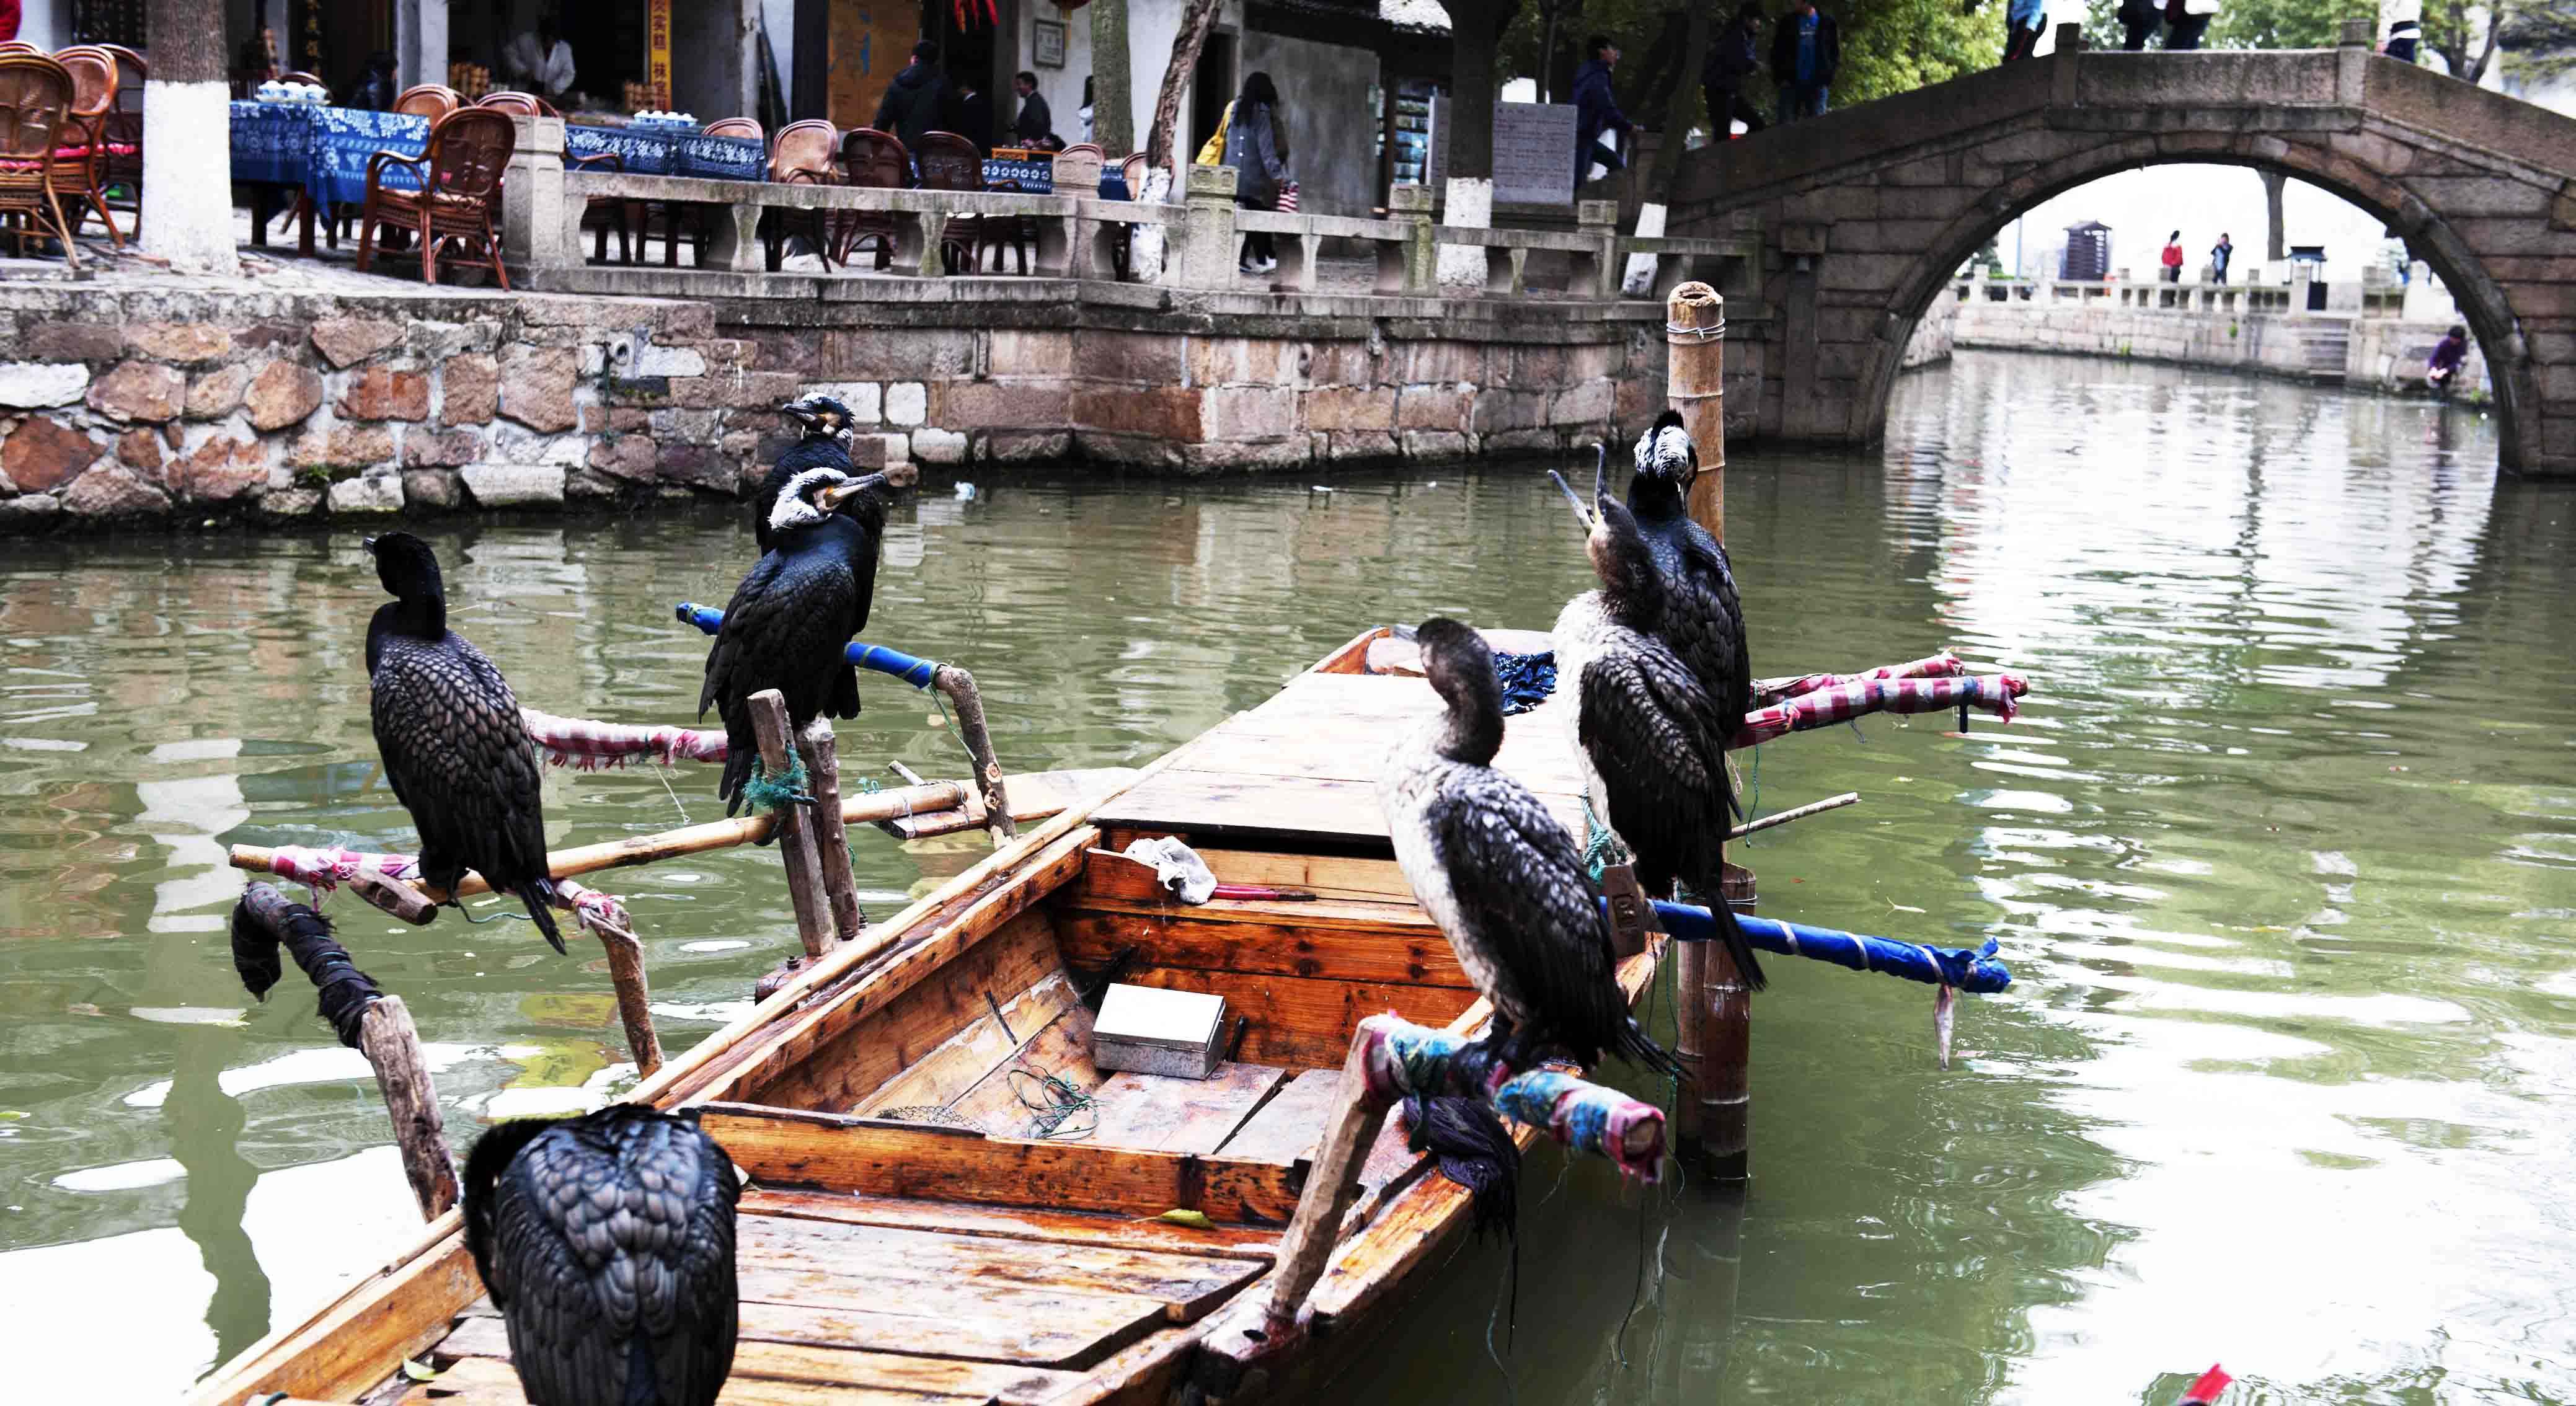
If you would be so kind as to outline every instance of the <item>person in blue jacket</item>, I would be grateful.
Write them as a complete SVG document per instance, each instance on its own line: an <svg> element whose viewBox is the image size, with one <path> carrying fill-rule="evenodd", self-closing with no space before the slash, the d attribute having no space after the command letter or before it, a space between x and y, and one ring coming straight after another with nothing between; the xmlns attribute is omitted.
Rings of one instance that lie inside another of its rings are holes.
<svg viewBox="0 0 2576 1406"><path fill-rule="evenodd" d="M1622 51L1606 36L1594 35L1586 43L1591 58L1575 74L1573 91L1577 115L1576 186L1582 185L1591 165L1598 160L1610 170L1619 170L1624 164L1613 145L1602 144L1601 138L1610 133L1630 133L1633 127L1617 105L1610 77Z"/></svg>
<svg viewBox="0 0 2576 1406"><path fill-rule="evenodd" d="M2002 58L2004 62L2032 57L2046 24L2046 0L2009 0L2007 11L2007 38Z"/></svg>
<svg viewBox="0 0 2576 1406"><path fill-rule="evenodd" d="M1780 117L1783 122L1822 114L1827 110L1830 88L1839 65L1839 33L1835 19L1821 12L1811 0L1799 0L1793 9L1776 24L1770 54L1772 74L1779 94Z"/></svg>

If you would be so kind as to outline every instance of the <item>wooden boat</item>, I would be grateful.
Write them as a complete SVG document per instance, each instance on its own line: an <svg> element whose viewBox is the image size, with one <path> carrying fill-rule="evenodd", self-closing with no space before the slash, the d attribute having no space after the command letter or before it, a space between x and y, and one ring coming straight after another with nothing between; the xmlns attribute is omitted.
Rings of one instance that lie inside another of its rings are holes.
<svg viewBox="0 0 2576 1406"><path fill-rule="evenodd" d="M1471 1031L1486 1009L1396 870L1374 793L1374 775L1393 737L1440 707L1423 681L1370 669L1401 649L1380 629L1357 638L1271 697L1157 761L1116 795L1060 815L805 971L747 1017L668 1064L635 1095L662 1107L700 1106L705 1126L750 1176L739 1219L740 1341L726 1402L1128 1403L1294 1398L1347 1364L1386 1309L1424 1283L1467 1226L1466 1195L1406 1150L1401 1119L1390 1119L1360 1165L1357 1196L1305 1292L1274 1318L1284 1228L1307 1195L1317 1144L1341 1104L1342 1065L1358 1021L1381 1012ZM194 1396L207 1404L291 1398L423 1405L521 1401L505 1338L449 1213L402 1257L216 1371ZM1092 1065L1085 984L1115 965L1126 982L1221 993L1244 1019L1229 1061L1207 1081L1102 1073ZM1166 901L1146 868L1100 852L1163 833L1186 837L1224 882L1309 891L1314 900ZM1581 802L1558 699L1510 721L1499 762L1577 826ZM1092 1098L1088 1137L1044 1136L1051 1080ZM1653 950L1620 968L1632 1001L1652 977ZM1204 1225L1159 1218L1174 1210L1201 1212ZM439 1372L415 1381L406 1358Z"/></svg>

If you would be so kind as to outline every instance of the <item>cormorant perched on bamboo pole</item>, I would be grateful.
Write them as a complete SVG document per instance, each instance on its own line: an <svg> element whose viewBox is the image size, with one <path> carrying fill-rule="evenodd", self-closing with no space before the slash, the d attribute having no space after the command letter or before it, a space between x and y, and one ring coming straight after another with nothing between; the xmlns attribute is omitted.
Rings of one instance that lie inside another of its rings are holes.
<svg viewBox="0 0 2576 1406"><path fill-rule="evenodd" d="M536 754L511 687L496 667L472 643L448 629L441 568L426 542L406 532L364 539L384 588L396 598L374 612L366 643L373 731L392 791L409 812L420 835L419 875L452 895L468 869L480 874L494 892L519 896L538 929L559 954L565 949L550 906L553 899Z"/></svg>
<svg viewBox="0 0 2576 1406"><path fill-rule="evenodd" d="M1689 666L1714 705L1721 737L1731 739L1738 733L1751 706L1752 678L1740 599L1724 545L1689 515L1687 499L1700 459L1678 411L1666 409L1640 437L1633 450L1635 471L1625 499L1663 584L1659 635Z"/></svg>
<svg viewBox="0 0 2576 1406"><path fill-rule="evenodd" d="M699 1127L697 1109L668 1114L640 1105L621 1103L578 1118L516 1120L495 1125L477 1142L467 1161L462 1185L466 1241L478 1272L506 1324L513 1366L534 1406L703 1406L716 1400L732 1366L738 1326L735 1236L740 1183L729 1155Z"/></svg>
<svg viewBox="0 0 2576 1406"><path fill-rule="evenodd" d="M854 416L845 404L829 396L813 393L782 405L780 411L799 431L799 441L783 453L773 465L754 500L753 529L757 545L764 554L774 545L769 519L779 496L798 475L812 468L831 468L847 473L854 471L848 448L854 432Z"/></svg>
<svg viewBox="0 0 2576 1406"><path fill-rule="evenodd" d="M1734 811L1720 707L1660 631L1669 617L1668 584L1656 569L1651 549L1629 509L1605 493L1598 493L1587 548L1602 588L1569 601L1555 625L1554 642L1560 687L1574 687L1578 706L1570 712L1577 756L1595 814L1633 851L1639 883L1652 898L1671 898L1677 879L1713 909L1721 939L1751 989L1765 984L1753 951L1722 894L1722 843Z"/></svg>
<svg viewBox="0 0 2576 1406"><path fill-rule="evenodd" d="M1475 630L1454 620L1435 617L1417 631L1426 676L1447 706L1444 714L1399 742L1380 777L1378 792L1400 867L1421 906L1447 937L1465 972L1494 1006L1493 1033L1485 1043L1505 1067L1518 1070L1543 1054L1562 1053L1589 1067L1611 1052L1657 1072L1674 1073L1678 1066L1635 1022L1617 980L1610 923L1596 898L1575 841L1529 789L1490 766L1503 737L1501 694L1490 650Z"/></svg>
<svg viewBox="0 0 2576 1406"><path fill-rule="evenodd" d="M860 712L855 667L844 656L844 646L867 625L891 486L883 472L856 478L838 468L805 469L789 482L771 506L768 522L771 546L737 586L706 662L699 716L716 706L725 728L729 750L719 789L729 815L737 812L758 751L748 701L753 694L774 688L782 693L793 732L819 716L853 718Z"/></svg>

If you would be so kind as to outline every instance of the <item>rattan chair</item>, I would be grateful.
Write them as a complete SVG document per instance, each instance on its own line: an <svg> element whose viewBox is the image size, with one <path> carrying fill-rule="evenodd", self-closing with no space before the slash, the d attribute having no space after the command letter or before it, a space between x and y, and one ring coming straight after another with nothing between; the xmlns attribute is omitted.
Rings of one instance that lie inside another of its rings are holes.
<svg viewBox="0 0 2576 1406"><path fill-rule="evenodd" d="M559 111L541 97L519 90L500 90L488 94L476 102L475 106L492 108L517 115L560 117Z"/></svg>
<svg viewBox="0 0 2576 1406"><path fill-rule="evenodd" d="M963 192L986 190L980 150L971 139L952 132L927 131L914 154L921 189ZM976 270L978 245L990 238L996 241L1012 237L1012 232L988 233L986 218L969 215L953 215L947 220L941 248L942 264L949 274Z"/></svg>
<svg viewBox="0 0 2576 1406"><path fill-rule="evenodd" d="M461 108L433 121L425 155L414 158L383 150L370 157L356 260L357 270L366 271L372 257L374 232L380 224L413 228L420 239L423 282L436 284L436 257L447 242L479 242L502 290L510 287L491 216L499 203L501 182L513 149L515 129L509 112L479 106ZM422 182L419 190L387 188L382 179L386 169L397 164L412 168Z"/></svg>
<svg viewBox="0 0 2576 1406"><path fill-rule="evenodd" d="M631 202L615 199L593 199L586 202L578 227L595 232L594 262L606 262L606 238L612 230L618 235L621 262L633 263L636 221L630 210ZM488 94L471 105L515 116L561 117L559 110L539 96L519 90L500 90ZM586 157L572 157L567 153L564 159L565 170L623 171L623 159L615 153L601 153Z"/></svg>
<svg viewBox="0 0 2576 1406"><path fill-rule="evenodd" d="M909 153L896 135L870 127L853 130L842 139L841 154L845 181L852 186L888 189L905 189L912 179ZM888 269L899 233L899 218L891 212L840 212L834 259L846 266L862 242L875 240L872 268L880 270Z"/></svg>
<svg viewBox="0 0 2576 1406"><path fill-rule="evenodd" d="M41 47L30 42L13 40L0 43L0 55L15 53L43 53Z"/></svg>
<svg viewBox="0 0 2576 1406"><path fill-rule="evenodd" d="M425 83L411 86L397 96L392 110L399 113L426 117L433 121L464 105L462 97L456 90L446 85Z"/></svg>
<svg viewBox="0 0 2576 1406"><path fill-rule="evenodd" d="M768 175L773 183L839 184L841 178L832 160L840 141L838 130L826 119L804 119L780 128L771 144ZM772 208L763 215L762 230L768 270L775 272L782 267L790 213ZM826 218L828 212L818 209L808 212L808 237L827 270L833 262L833 241L837 223Z"/></svg>
<svg viewBox="0 0 2576 1406"><path fill-rule="evenodd" d="M1134 152L1124 158L1120 164L1122 178L1127 186L1130 200L1142 200L1144 195L1143 183L1149 166L1149 160L1145 152Z"/></svg>
<svg viewBox="0 0 2576 1406"><path fill-rule="evenodd" d="M141 209L143 113L144 91L149 72L146 61L134 51L121 45L103 44L99 46L115 58L119 72L116 105L106 116L102 183L110 189L123 188L133 196L130 228L139 238Z"/></svg>
<svg viewBox="0 0 2576 1406"><path fill-rule="evenodd" d="M323 100L326 105L335 101L335 96L328 85L316 75L303 71L289 71L279 76L277 81L287 84L302 84L321 89L323 93Z"/></svg>
<svg viewBox="0 0 2576 1406"><path fill-rule="evenodd" d="M58 143L68 140L75 83L67 67L43 53L23 50L0 54L0 220L8 221L0 230L18 242L22 255L24 240L32 235L59 239L71 270L79 270L77 252L51 180Z"/></svg>
<svg viewBox="0 0 2576 1406"><path fill-rule="evenodd" d="M103 183L107 116L116 109L120 75L117 57L102 46L80 45L59 50L53 56L74 78L74 98L62 141L55 151L51 182L58 196L71 200L71 230L77 234L93 208L106 226L114 248L123 249L123 237L106 202Z"/></svg>

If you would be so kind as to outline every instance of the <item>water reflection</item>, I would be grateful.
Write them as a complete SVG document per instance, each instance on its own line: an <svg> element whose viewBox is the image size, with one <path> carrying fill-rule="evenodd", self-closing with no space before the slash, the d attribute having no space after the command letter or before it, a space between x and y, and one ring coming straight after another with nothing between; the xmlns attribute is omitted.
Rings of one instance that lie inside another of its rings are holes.
<svg viewBox="0 0 2576 1406"><path fill-rule="evenodd" d="M1756 1016L1756 1184L1740 1205L1534 1157L1511 1330L1503 1246L1466 1249L1367 1360L1350 1396L1406 1404L1500 1400L1502 1356L1518 1401L2167 1400L2214 1358L2278 1402L2570 1397L2568 1138L2576 999L2576 768L2562 714L2576 646L2576 515L2565 495L2495 482L2493 434L2467 412L2147 367L1983 354L1905 382L1880 458L1738 457L1728 518L1763 672L1870 664L1938 647L2035 676L2041 692L2015 727L1879 719L1746 757L1745 790L1766 811L1849 788L1867 803L1747 845L1768 913L1958 944L1999 936L2020 983L1962 1012L1958 1067L1933 1068L1926 993L1825 969L1779 971ZM367 738L362 629L380 594L353 534L16 544L0 567L0 1023L0 1252L0 1341L28 1389L156 1396L405 1242L417 1229L362 1062L332 1043L296 982L251 1006L224 953L225 842L410 845ZM1023 766L1135 763L1190 737L1368 624L1444 611L1541 626L1585 574L1554 492L1526 465L1460 474L1287 483L981 483L970 501L937 483L896 514L879 601L888 640L976 668L1008 759ZM706 644L668 616L671 601L722 599L747 553L738 523L714 511L612 522L463 524L436 536L463 629L549 711L642 720L687 717ZM342 936L416 1014L460 1136L488 1116L598 1102L629 1074L594 962L553 958L515 924L407 930L343 899ZM674 1049L741 1009L748 982L796 943L770 855L734 853L616 876L649 947L658 1016ZM592 842L716 815L710 773L547 775L551 840ZM842 756L955 775L962 753L921 696L872 683ZM973 861L972 845L861 845L859 881L883 905ZM104 1364L59 1349L111 1315L149 1342Z"/></svg>

